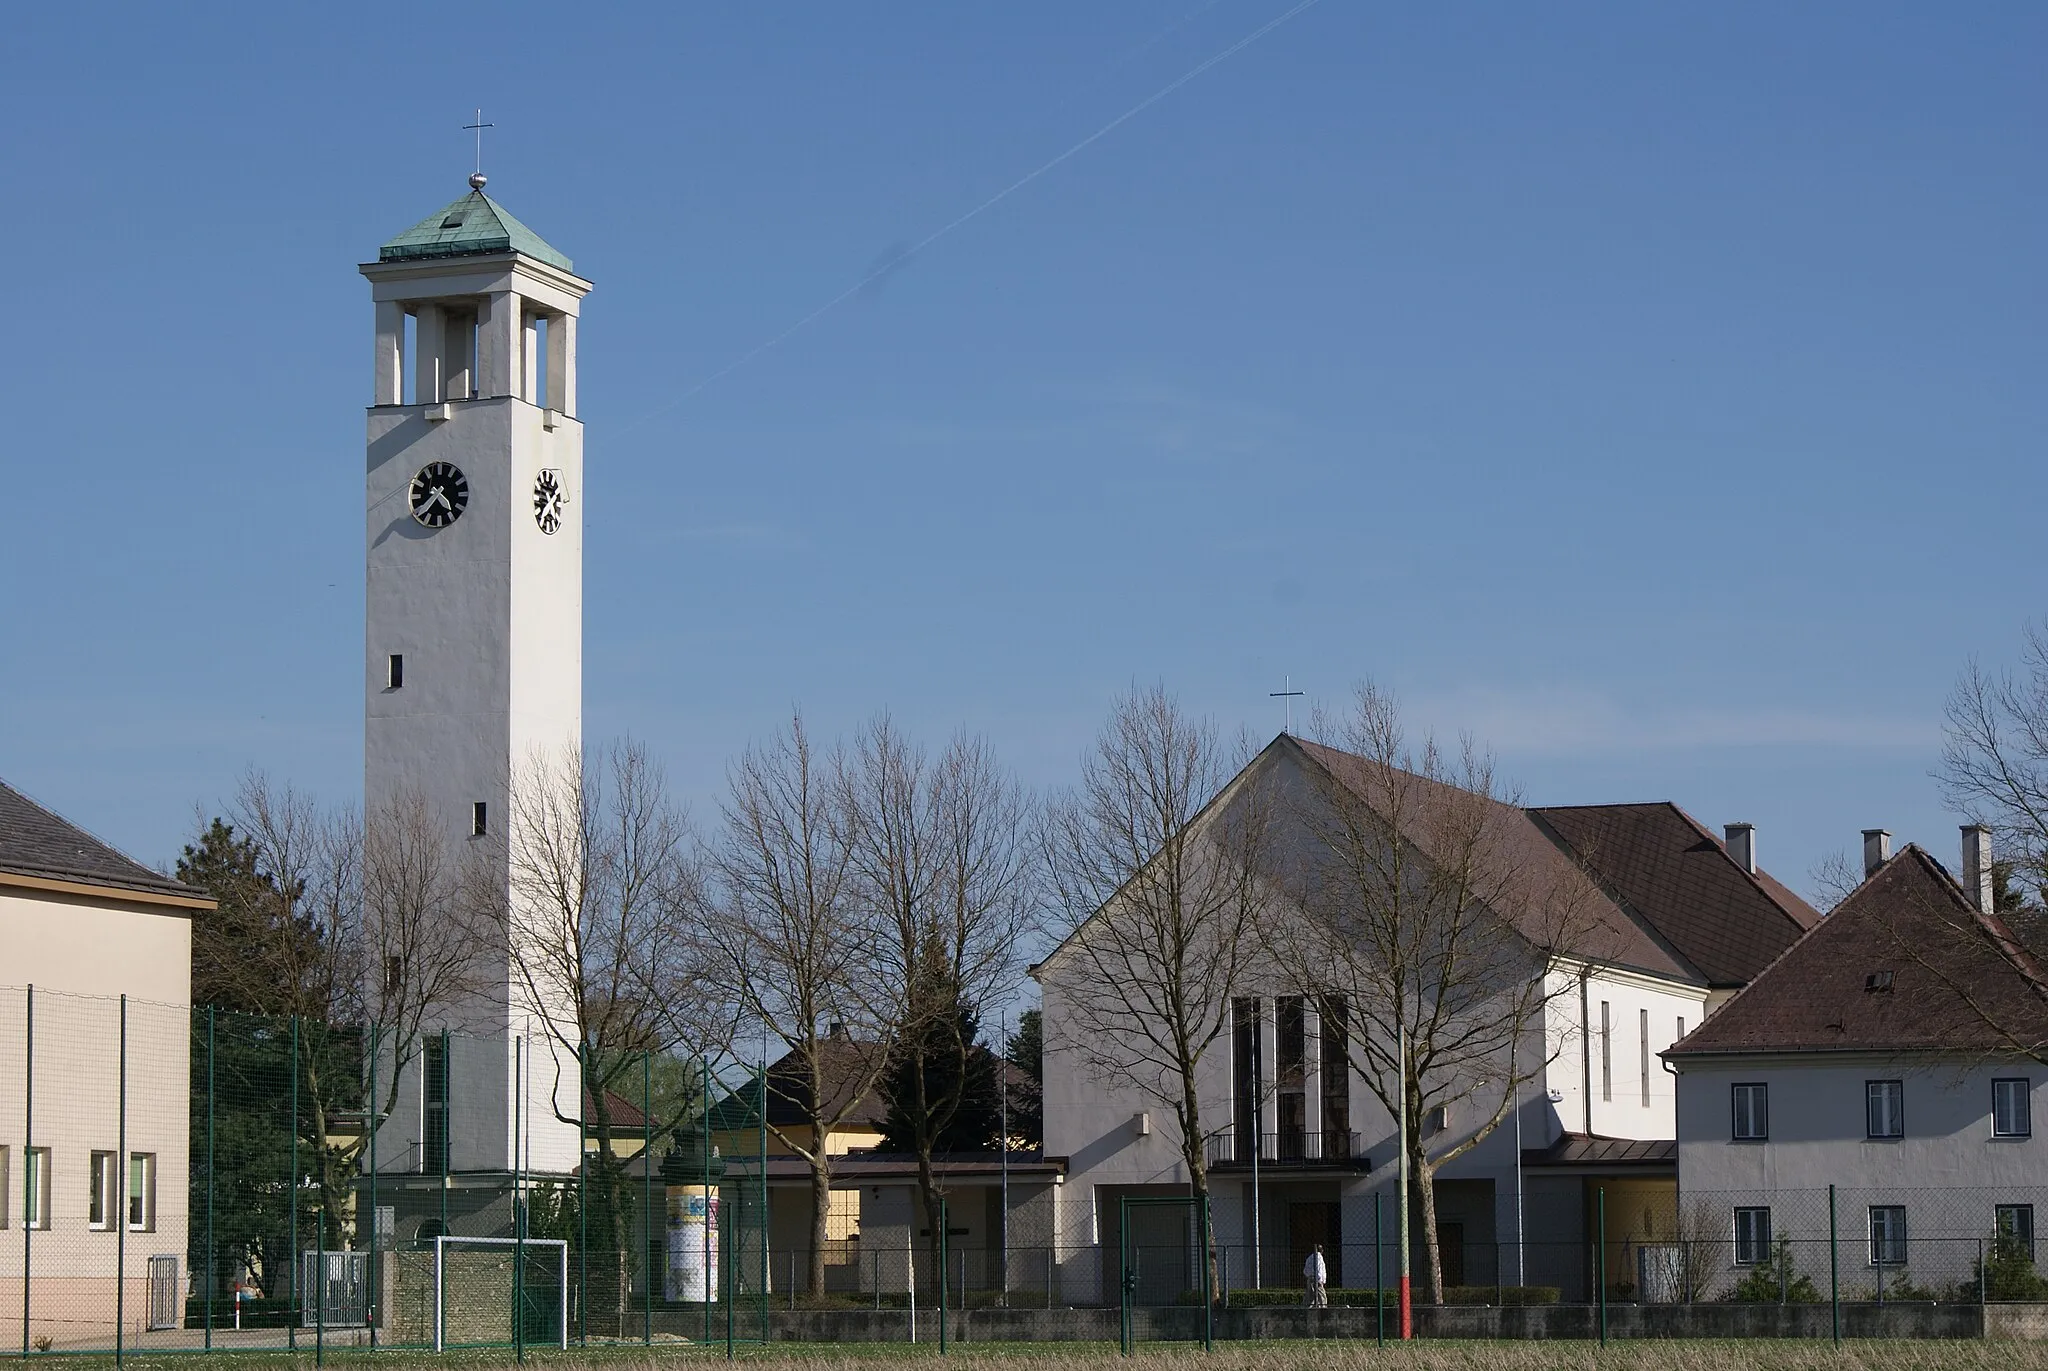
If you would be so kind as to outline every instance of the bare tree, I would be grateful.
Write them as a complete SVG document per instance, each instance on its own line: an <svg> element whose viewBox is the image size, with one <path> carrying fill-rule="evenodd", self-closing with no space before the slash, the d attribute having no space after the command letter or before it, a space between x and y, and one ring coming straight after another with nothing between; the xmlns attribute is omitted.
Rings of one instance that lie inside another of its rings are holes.
<svg viewBox="0 0 2048 1371"><path fill-rule="evenodd" d="M739 1013L785 1045L788 1058L774 1080L765 1082L761 1103L765 1117L771 1088L793 1097L807 1117L807 1127L766 1121L780 1142L808 1164L813 1184L808 1288L823 1291L831 1206L832 1138L870 1098L884 1069L905 990L889 966L887 926L856 898L851 826L843 813L843 759L835 749L820 756L797 714L784 734L747 750L729 769L723 828L711 860L715 878L707 923L725 977L737 993Z"/></svg>
<svg viewBox="0 0 2048 1371"><path fill-rule="evenodd" d="M301 1117L295 1122L310 1156L323 1221L348 1222L350 1189L374 1130L340 1128L337 1115L387 1116L397 1102L403 1066L417 1050L423 1025L474 991L477 961L461 915L471 904L474 878L421 797L404 793L373 812L366 826L349 810L324 810L307 794L252 772L241 781L228 815L252 854L260 880L244 884L241 896L263 906L236 924L233 945L195 949L208 964L208 983L240 1006L292 1019Z"/></svg>
<svg viewBox="0 0 2048 1371"><path fill-rule="evenodd" d="M2019 670L1990 671L1973 659L1949 696L1940 780L1947 797L1976 823L1988 826L2003 858L1990 869L1995 884L1992 908L1976 910L1976 917L1956 922L1955 938L1978 941L2027 986L2038 1005L2048 1006L2048 866L2048 621L2026 627ZM2017 1047L2038 1057L2044 1050L2033 1005L2019 1022L1993 1022Z"/></svg>
<svg viewBox="0 0 2048 1371"><path fill-rule="evenodd" d="M1275 920L1268 926L1269 946L1297 983L1342 1003L1346 1024L1322 1049L1340 1048L1376 1098L1406 1129L1401 1140L1422 1223L1430 1299L1443 1300L1442 1256L1433 1181L1440 1169L1480 1145L1511 1113L1525 1084L1540 1078L1563 1045L1544 1033L1550 1002L1577 992L1597 956L1598 891L1497 785L1490 760L1468 743L1449 755L1427 737L1411 746L1392 697L1365 683L1347 714L1315 721L1327 744L1302 747L1304 785L1294 789L1286 812L1289 839L1274 873L1299 903L1300 917Z"/></svg>
<svg viewBox="0 0 2048 1371"><path fill-rule="evenodd" d="M1231 785L1238 768L1209 721L1189 717L1162 686L1121 698L1083 763L1080 785L1050 805L1045 824L1046 862L1053 891L1074 927L1038 973L1047 990L1046 1053L1069 1055L1102 1080L1159 1103L1170 1115L1194 1199L1207 1206L1209 1186L1201 1094L1203 1064L1229 1025L1232 1001L1258 970L1258 926L1270 903L1260 872L1266 861L1268 807L1260 791ZM1211 1247L1211 1289L1217 1288Z"/></svg>
<svg viewBox="0 0 2048 1371"><path fill-rule="evenodd" d="M537 750L521 765L506 836L507 879L504 891L480 904L488 943L508 949L515 997L547 1044L554 1064L551 1104L556 1120L578 1126L595 1145L582 1193L590 1244L602 1252L623 1252L626 1242L626 1181L613 1088L639 1082L649 1059L701 1054L724 1038L724 1024L704 991L707 954L698 921L703 884L689 823L670 796L662 770L637 742L619 741L591 755L576 747ZM643 1098L641 1136L671 1130L688 1099L671 1101L667 1115ZM591 1303L610 1312L622 1307L623 1286ZM621 1274L607 1264L603 1278L610 1283Z"/></svg>
<svg viewBox="0 0 2048 1371"><path fill-rule="evenodd" d="M957 735L934 762L883 713L863 729L840 774L840 807L848 827L852 899L881 918L887 962L906 990L893 1035L899 1058L887 1075L895 1087L891 1116L906 1122L937 1261L942 1239L936 1219L942 1194L933 1157L969 1094L976 1049L974 1031L981 1009L1014 988L1020 975L1020 952L1036 926L1025 837L1026 807L1021 791L982 739Z"/></svg>

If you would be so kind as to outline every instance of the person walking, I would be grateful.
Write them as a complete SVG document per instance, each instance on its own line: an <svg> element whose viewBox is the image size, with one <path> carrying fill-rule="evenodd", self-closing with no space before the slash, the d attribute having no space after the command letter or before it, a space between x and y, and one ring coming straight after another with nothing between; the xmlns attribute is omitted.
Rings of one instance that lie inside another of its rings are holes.
<svg viewBox="0 0 2048 1371"><path fill-rule="evenodd" d="M1305 1262L1303 1270L1306 1286L1305 1297L1307 1308L1328 1308L1327 1281L1327 1268L1321 1244L1314 1244Z"/></svg>

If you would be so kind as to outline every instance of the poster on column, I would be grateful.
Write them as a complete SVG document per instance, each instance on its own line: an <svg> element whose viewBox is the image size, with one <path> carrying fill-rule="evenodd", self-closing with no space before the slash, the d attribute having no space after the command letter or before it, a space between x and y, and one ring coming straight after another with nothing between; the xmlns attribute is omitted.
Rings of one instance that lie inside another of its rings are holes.
<svg viewBox="0 0 2048 1371"><path fill-rule="evenodd" d="M665 1298L671 1302L710 1303L718 1299L717 1282L718 1260L718 1197L715 1189L699 1185L671 1185L666 1187L667 1251Z"/></svg>

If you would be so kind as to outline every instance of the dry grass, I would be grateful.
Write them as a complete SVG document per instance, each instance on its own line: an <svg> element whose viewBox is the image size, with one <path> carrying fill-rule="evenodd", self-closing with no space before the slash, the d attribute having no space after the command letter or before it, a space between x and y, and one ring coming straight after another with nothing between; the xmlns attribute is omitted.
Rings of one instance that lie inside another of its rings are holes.
<svg viewBox="0 0 2048 1371"><path fill-rule="evenodd" d="M1369 1342L1308 1342L1219 1344L1214 1353L1178 1346L1144 1346L1132 1362L1124 1362L1111 1344L956 1344L942 1362L934 1345L781 1344L740 1349L739 1362L748 1371L871 1371L916 1362L947 1371L1099 1371L1126 1365L1150 1371L1512 1371L2031 1371L2048 1371L2048 1343L1966 1341L1850 1341L1838 1350L1825 1341L1785 1340L1719 1341L1636 1341L1601 1347L1585 1342L1489 1342L1444 1340L1377 1349ZM540 1371L705 1371L724 1362L722 1348L683 1347L530 1353L526 1363ZM378 1353L373 1365L392 1371L494 1371L514 1365L510 1353L393 1354ZM232 1371L312 1371L313 1357L303 1352L295 1357L279 1354L238 1354L229 1359ZM128 1358L133 1371L193 1371L193 1358ZM363 1353L335 1353L326 1358L331 1366L357 1371L372 1360Z"/></svg>

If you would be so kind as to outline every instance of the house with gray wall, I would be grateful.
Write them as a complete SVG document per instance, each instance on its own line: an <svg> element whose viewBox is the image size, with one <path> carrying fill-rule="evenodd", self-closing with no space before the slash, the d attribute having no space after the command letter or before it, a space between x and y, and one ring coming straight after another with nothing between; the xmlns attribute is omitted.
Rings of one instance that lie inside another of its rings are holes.
<svg viewBox="0 0 2048 1371"><path fill-rule="evenodd" d="M1712 1292L1775 1260L1802 1271L1826 1271L1830 1210L1840 1241L1845 1295L1946 1291L1973 1281L1985 1253L2033 1261L2036 1214L2048 1217L2048 1144L2037 1133L2048 1103L2048 981L2022 927L1994 908L1988 831L1965 827L1961 881L1918 845L1892 855L1882 830L1866 833L1866 879L1838 907L1708 1020L1663 1054L1676 1077L1680 1193L1691 1237L1712 1251L1699 1275Z"/></svg>

